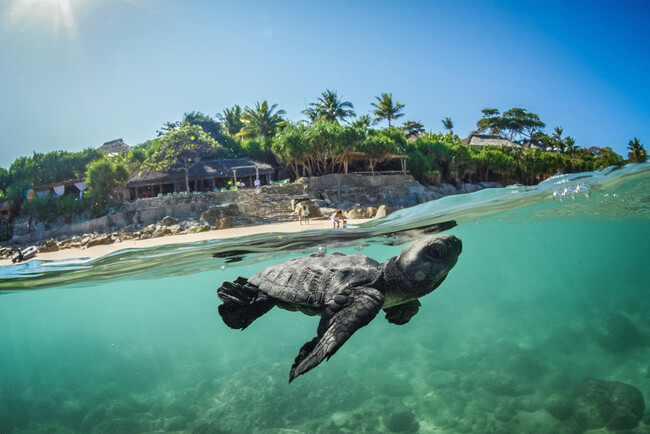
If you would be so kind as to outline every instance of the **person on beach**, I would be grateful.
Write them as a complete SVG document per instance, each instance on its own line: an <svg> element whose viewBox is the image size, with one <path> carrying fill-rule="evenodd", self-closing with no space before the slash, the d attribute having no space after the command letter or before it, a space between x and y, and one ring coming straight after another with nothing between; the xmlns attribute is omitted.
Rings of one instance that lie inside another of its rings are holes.
<svg viewBox="0 0 650 434"><path fill-rule="evenodd" d="M303 206L299 206L298 210L299 224L302 225L303 223L303 216L304 218L303 210Z"/></svg>
<svg viewBox="0 0 650 434"><path fill-rule="evenodd" d="M310 213L309 208L307 205L302 205L302 209L303 219L305 222L305 224L309 224L309 217Z"/></svg>
<svg viewBox="0 0 650 434"><path fill-rule="evenodd" d="M338 209L333 215L332 213L331 219L333 223L333 228L340 228L342 223L345 224L345 219L344 217L341 209Z"/></svg>
<svg viewBox="0 0 650 434"><path fill-rule="evenodd" d="M254 184L256 192L259 195L261 192L261 182L258 177L254 180Z"/></svg>

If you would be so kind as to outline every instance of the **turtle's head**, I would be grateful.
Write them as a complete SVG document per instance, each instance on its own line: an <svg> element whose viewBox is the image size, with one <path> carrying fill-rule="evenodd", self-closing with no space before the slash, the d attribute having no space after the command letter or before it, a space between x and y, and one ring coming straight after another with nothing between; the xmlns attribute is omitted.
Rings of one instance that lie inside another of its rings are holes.
<svg viewBox="0 0 650 434"><path fill-rule="evenodd" d="M411 285L425 291L424 294L431 292L445 279L448 273L455 265L462 250L461 240L452 235L440 235L438 236L425 238L414 242L403 249L396 261Z"/></svg>

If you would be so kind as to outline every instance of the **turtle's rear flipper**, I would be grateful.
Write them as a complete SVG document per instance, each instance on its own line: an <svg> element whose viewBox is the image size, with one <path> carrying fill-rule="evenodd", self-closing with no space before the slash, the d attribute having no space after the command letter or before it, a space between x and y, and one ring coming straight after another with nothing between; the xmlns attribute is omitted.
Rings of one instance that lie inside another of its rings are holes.
<svg viewBox="0 0 650 434"><path fill-rule="evenodd" d="M384 309L386 319L391 323L401 325L408 323L413 316L418 312L421 305L418 299Z"/></svg>
<svg viewBox="0 0 650 434"><path fill-rule="evenodd" d="M298 376L307 372L315 367L327 358L328 359L360 328L366 325L376 316L384 302L384 295L376 289L364 287L344 290L331 301L323 312L321 320L319 324L317 337L303 346L295 360L290 373L290 382Z"/></svg>
<svg viewBox="0 0 650 434"><path fill-rule="evenodd" d="M255 287L247 284L248 280L242 277L238 277L234 282L225 282L218 288L217 292L219 297L223 302L218 308L220 314L225 324L234 329L245 329L256 319L268 312L275 304L273 300Z"/></svg>

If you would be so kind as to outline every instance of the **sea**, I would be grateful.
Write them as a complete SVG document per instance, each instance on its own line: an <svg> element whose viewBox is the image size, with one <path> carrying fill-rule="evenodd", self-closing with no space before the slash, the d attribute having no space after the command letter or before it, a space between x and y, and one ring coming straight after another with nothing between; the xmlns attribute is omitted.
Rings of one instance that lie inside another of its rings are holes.
<svg viewBox="0 0 650 434"><path fill-rule="evenodd" d="M516 185L447 197L405 209L356 227L288 234L278 233L123 251L97 259L61 262L34 261L0 268L0 433L129 433L154 432L236 433L510 433L650 432L650 163L592 172L555 176L536 186ZM329 360L289 383L289 370L301 346L315 337L319 318L274 308L243 331L229 329L219 317L217 290L222 282L252 275L267 267L316 252L362 254L381 262L397 255L409 242L443 232L461 238L464 250L442 286L421 299L421 310L404 326L387 323L382 313L356 333Z"/></svg>

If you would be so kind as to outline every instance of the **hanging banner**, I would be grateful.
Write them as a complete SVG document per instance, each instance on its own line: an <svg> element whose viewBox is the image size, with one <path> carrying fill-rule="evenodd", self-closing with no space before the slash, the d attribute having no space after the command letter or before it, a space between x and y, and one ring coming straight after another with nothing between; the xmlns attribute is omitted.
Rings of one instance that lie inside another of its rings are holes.
<svg viewBox="0 0 650 434"><path fill-rule="evenodd" d="M58 196L62 196L64 194L65 186L63 185L59 185L61 186L54 186L53 189L56 195Z"/></svg>
<svg viewBox="0 0 650 434"><path fill-rule="evenodd" d="M79 182L74 184L77 189L79 189L79 198L83 197L82 196L83 191L88 187L88 184L85 182Z"/></svg>
<svg viewBox="0 0 650 434"><path fill-rule="evenodd" d="M42 199L48 197L49 195L49 190L45 190L47 191L42 191L36 192L37 197Z"/></svg>

